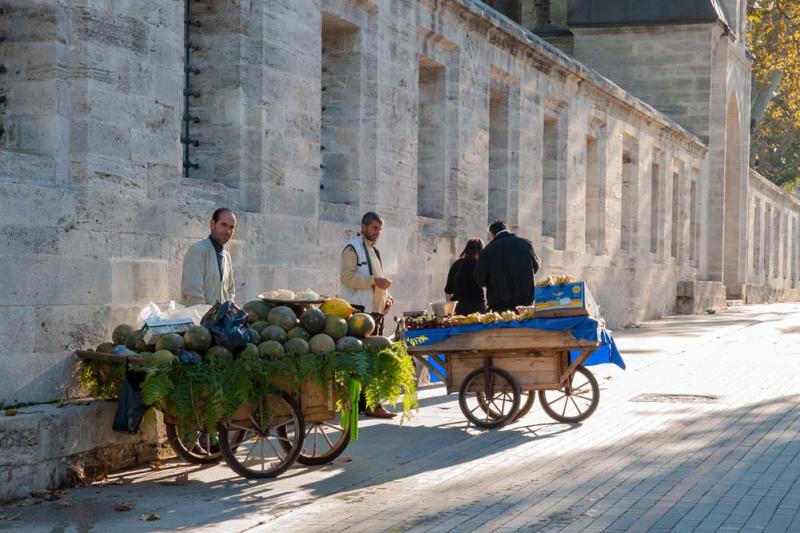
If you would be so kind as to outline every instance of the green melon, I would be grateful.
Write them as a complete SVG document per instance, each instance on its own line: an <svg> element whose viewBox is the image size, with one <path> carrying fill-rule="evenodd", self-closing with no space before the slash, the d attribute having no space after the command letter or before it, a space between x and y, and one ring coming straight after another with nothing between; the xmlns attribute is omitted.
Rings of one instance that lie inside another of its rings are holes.
<svg viewBox="0 0 800 533"><path fill-rule="evenodd" d="M311 338L311 336L306 330L299 326L293 328L287 332L287 338L301 338L304 340L309 341Z"/></svg>
<svg viewBox="0 0 800 533"><path fill-rule="evenodd" d="M250 327L260 333L265 328L270 325L268 322L260 320L252 324Z"/></svg>
<svg viewBox="0 0 800 533"><path fill-rule="evenodd" d="M273 340L260 343L258 347L259 353L262 357L273 358L282 357L285 352L284 348L282 344Z"/></svg>
<svg viewBox="0 0 800 533"><path fill-rule="evenodd" d="M286 353L291 354L305 354L309 352L309 344L303 339L298 337L287 340L283 347Z"/></svg>
<svg viewBox="0 0 800 533"><path fill-rule="evenodd" d="M102 342L97 346L96 351L96 352L103 353L112 353L116 345L112 342Z"/></svg>
<svg viewBox="0 0 800 533"><path fill-rule="evenodd" d="M256 359L259 355L259 350L258 346L252 343L249 343L239 352L238 357L242 358Z"/></svg>
<svg viewBox="0 0 800 533"><path fill-rule="evenodd" d="M205 355L205 360L209 362L224 361L233 361L233 355L230 350L222 346L215 345L208 349Z"/></svg>
<svg viewBox="0 0 800 533"><path fill-rule="evenodd" d="M171 366L176 359L176 355L167 350L159 350L154 353L145 353L143 357L144 359L144 367L166 368Z"/></svg>
<svg viewBox="0 0 800 533"><path fill-rule="evenodd" d="M249 329L248 327L250 338L250 342L257 345L261 343L261 337L260 332L251 327Z"/></svg>
<svg viewBox="0 0 800 533"><path fill-rule="evenodd" d="M364 313L355 313L348 319L348 335L359 338L363 338L371 334L375 328L375 322L371 315Z"/></svg>
<svg viewBox="0 0 800 533"><path fill-rule="evenodd" d="M202 326L195 325L190 327L188 331L183 336L186 349L192 351L203 353L209 349L213 342L212 336L209 330Z"/></svg>
<svg viewBox="0 0 800 533"><path fill-rule="evenodd" d="M345 319L335 316L327 316L325 322L323 332L335 340L337 340L347 335L348 328L348 324Z"/></svg>
<svg viewBox="0 0 800 533"><path fill-rule="evenodd" d="M142 330L138 330L131 333L126 340L125 344L127 348L134 351L141 352L148 351L152 351L144 341Z"/></svg>
<svg viewBox="0 0 800 533"><path fill-rule="evenodd" d="M358 353L363 351L364 346L361 340L355 337L347 336L340 338L336 343L336 350L341 352L354 353Z"/></svg>
<svg viewBox="0 0 800 533"><path fill-rule="evenodd" d="M155 346L156 351L167 350L175 354L176 354L185 348L184 340L182 336L172 333L171 333L160 336Z"/></svg>
<svg viewBox="0 0 800 533"><path fill-rule="evenodd" d="M368 336L363 339L364 344L369 347L378 350L386 348L391 347L393 343L388 337L378 336Z"/></svg>
<svg viewBox="0 0 800 533"><path fill-rule="evenodd" d="M309 333L313 335L322 332L325 326L325 322L326 318L324 313L320 310L316 308L309 308L300 316L300 325Z"/></svg>
<svg viewBox="0 0 800 533"><path fill-rule="evenodd" d="M268 322L271 324L276 325L287 331L293 328L298 324L298 320L293 310L287 306L278 306L271 310L268 317Z"/></svg>
<svg viewBox="0 0 800 533"><path fill-rule="evenodd" d="M287 335L286 331L279 326L275 325L270 325L262 330L261 333L262 340L274 340L282 343L287 340Z"/></svg>
<svg viewBox="0 0 800 533"><path fill-rule="evenodd" d="M112 335L112 339L115 345L122 345L126 344L128 336L134 332L135 328L127 324L121 324L114 328Z"/></svg>
<svg viewBox="0 0 800 533"><path fill-rule="evenodd" d="M332 352L336 349L336 343L331 337L323 333L319 333L312 337L308 344L312 353L317 354L324 354Z"/></svg>
<svg viewBox="0 0 800 533"><path fill-rule="evenodd" d="M261 300L252 300L243 305L243 310L248 313L249 317L248 318L254 322L259 320L266 321L269 313L273 306Z"/></svg>

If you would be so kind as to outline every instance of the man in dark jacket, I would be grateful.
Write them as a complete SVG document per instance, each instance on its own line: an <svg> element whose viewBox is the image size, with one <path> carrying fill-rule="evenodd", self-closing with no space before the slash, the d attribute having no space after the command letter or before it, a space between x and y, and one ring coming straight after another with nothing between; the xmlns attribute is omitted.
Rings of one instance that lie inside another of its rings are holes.
<svg viewBox="0 0 800 533"><path fill-rule="evenodd" d="M516 306L529 306L533 304L535 287L534 274L539 270L539 260L530 241L510 233L504 221L495 221L488 227L492 240L481 252L474 270L474 277L478 284L487 288L487 297L488 307L493 311L515 310Z"/></svg>

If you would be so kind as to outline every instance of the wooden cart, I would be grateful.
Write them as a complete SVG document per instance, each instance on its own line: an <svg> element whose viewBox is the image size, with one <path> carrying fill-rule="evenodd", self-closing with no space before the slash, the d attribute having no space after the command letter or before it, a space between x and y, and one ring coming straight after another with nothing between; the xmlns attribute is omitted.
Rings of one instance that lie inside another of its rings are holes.
<svg viewBox="0 0 800 533"><path fill-rule="evenodd" d="M217 463L222 459L237 473L248 478L270 478L281 474L296 461L308 465L326 464L339 456L349 444L351 433L342 427L333 396L333 383L326 390L317 383L307 382L302 385L299 392L292 394L284 384L273 384L261 393L257 402L239 407L228 424L220 422L214 432L198 427L193 444L187 445L182 441L173 418L165 414L166 435L171 446L179 457L190 463L199 464ZM113 363L143 364L142 357L83 351L77 351L76 356L81 359Z"/></svg>
<svg viewBox="0 0 800 533"><path fill-rule="evenodd" d="M435 372L424 357L428 355L445 354L445 381L448 393L459 392L459 405L466 418L478 427L489 429L505 425L522 417L531 409L537 392L544 411L555 420L568 423L580 422L590 416L596 409L599 399L599 386L591 372L582 364L599 345L597 341L576 338L568 331L554 331L526 328L495 328L457 334L436 343L409 347L409 352L419 362ZM571 350L579 350L580 354L570 362Z"/></svg>

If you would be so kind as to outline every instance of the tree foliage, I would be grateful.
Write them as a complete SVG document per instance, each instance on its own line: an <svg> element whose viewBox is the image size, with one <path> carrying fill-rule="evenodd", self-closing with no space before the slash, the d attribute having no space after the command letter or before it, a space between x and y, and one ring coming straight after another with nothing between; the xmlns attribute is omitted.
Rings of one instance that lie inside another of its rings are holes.
<svg viewBox="0 0 800 533"><path fill-rule="evenodd" d="M800 2L796 0L748 0L748 34L749 46L754 55L752 76L751 129L751 165L773 182L790 190L800 183Z"/></svg>

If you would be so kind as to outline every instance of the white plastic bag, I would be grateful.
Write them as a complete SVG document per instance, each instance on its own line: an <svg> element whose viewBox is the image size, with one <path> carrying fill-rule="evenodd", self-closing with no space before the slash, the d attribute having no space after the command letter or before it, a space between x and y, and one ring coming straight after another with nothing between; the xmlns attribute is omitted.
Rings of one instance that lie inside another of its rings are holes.
<svg viewBox="0 0 800 533"><path fill-rule="evenodd" d="M168 305L168 309L162 312L165 319L169 319L190 318L195 325L199 325L202 318L211 307L210 305L204 304L199 304L188 307L178 304L171 300Z"/></svg>
<svg viewBox="0 0 800 533"><path fill-rule="evenodd" d="M153 302L150 302L142 308L139 312L137 316L136 323L138 329L141 329L144 324L148 320L156 320L163 319L164 317L159 307Z"/></svg>

